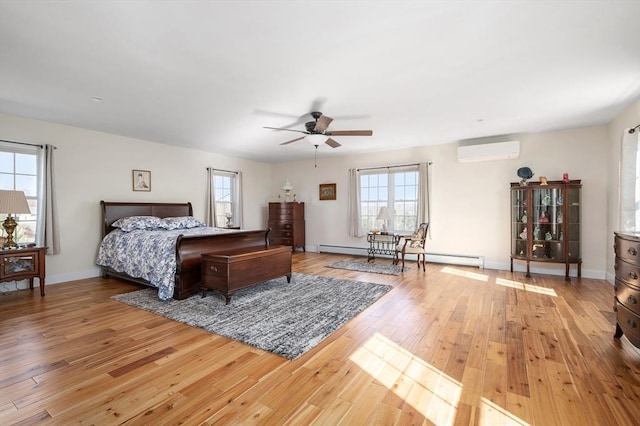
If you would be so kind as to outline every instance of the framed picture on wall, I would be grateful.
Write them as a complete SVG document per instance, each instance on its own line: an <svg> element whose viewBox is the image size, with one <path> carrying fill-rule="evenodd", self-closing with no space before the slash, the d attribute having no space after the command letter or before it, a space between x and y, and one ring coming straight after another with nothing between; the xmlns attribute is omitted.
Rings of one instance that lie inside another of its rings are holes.
<svg viewBox="0 0 640 426"><path fill-rule="evenodd" d="M147 191L147 192L151 191L151 172L147 170L136 170L135 168L132 172L132 181L133 191Z"/></svg>
<svg viewBox="0 0 640 426"><path fill-rule="evenodd" d="M331 183L327 184L320 184L319 187L319 199L322 200L336 200L336 184L334 183Z"/></svg>

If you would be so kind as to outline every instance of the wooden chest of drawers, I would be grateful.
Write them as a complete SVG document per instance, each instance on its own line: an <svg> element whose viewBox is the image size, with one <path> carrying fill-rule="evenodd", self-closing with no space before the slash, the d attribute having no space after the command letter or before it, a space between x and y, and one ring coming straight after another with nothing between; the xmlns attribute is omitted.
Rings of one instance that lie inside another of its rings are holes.
<svg viewBox="0 0 640 426"><path fill-rule="evenodd" d="M274 245L285 245L292 246L294 250L299 247L305 252L305 231L304 208L304 203L292 202L280 202L278 203L269 203L269 209L268 226L271 230L268 235L269 244Z"/></svg>
<svg viewBox="0 0 640 426"><path fill-rule="evenodd" d="M640 348L640 233L616 233L614 247L616 256L614 269L616 275L614 288L615 292L614 306L617 321L615 337L620 338L624 334L633 345Z"/></svg>

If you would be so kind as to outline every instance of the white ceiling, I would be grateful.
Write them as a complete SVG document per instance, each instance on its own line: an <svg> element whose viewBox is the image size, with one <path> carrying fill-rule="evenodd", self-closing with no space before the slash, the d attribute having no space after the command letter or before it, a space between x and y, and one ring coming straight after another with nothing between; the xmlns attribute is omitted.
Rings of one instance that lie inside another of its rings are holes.
<svg viewBox="0 0 640 426"><path fill-rule="evenodd" d="M316 107L334 119L329 130L373 129L373 137L333 137L343 145L335 150L321 145L318 157L454 142L460 140L606 124L640 95L640 0L570 1L203 1L38 1L0 0L0 111L132 137L269 162L314 158L314 147L302 140L282 147L280 143L299 136L295 133L266 130L262 126L303 128L310 116L300 117ZM102 102L91 101L90 96L103 98Z"/></svg>

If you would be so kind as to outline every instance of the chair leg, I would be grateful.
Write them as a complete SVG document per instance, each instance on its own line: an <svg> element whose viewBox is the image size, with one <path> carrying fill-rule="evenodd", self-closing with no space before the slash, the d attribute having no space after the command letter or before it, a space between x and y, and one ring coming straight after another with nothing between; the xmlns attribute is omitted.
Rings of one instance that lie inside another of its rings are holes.
<svg viewBox="0 0 640 426"><path fill-rule="evenodd" d="M404 270L405 262L405 255L406 254L402 253L402 265L401 272L405 271Z"/></svg>

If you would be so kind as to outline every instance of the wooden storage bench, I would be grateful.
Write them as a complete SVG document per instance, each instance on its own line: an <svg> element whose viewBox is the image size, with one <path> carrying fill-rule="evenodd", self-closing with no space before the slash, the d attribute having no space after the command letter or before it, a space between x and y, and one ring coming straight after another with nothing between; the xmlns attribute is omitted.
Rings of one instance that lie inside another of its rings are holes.
<svg viewBox="0 0 640 426"><path fill-rule="evenodd" d="M225 297L226 304L228 304L232 295L237 291L265 281L283 276L287 276L287 282L291 281L291 268L292 250L290 246L255 246L202 254L202 262L201 287L202 297L205 297L208 289L219 290Z"/></svg>

